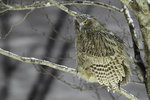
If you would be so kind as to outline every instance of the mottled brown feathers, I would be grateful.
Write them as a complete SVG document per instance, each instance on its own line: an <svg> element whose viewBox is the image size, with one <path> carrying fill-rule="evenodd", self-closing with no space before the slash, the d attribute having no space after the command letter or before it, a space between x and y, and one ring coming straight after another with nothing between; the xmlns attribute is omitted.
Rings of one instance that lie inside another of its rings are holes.
<svg viewBox="0 0 150 100"><path fill-rule="evenodd" d="M82 16L77 16L74 21L75 23L76 41L75 43L76 47L77 67L78 74L83 78L89 81L94 82L98 82L103 85L103 84L107 86L112 89L118 88L119 84L124 80L126 80L127 73L129 69L129 67L127 63L126 62L126 54L124 51L124 44L122 40L116 36L111 32L110 32L104 27L94 18L88 15L80 15Z"/></svg>

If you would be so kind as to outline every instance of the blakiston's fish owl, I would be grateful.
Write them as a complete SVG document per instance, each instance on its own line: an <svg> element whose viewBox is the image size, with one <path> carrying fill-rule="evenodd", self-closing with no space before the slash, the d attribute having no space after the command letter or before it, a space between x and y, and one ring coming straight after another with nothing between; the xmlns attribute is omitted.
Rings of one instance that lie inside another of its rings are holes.
<svg viewBox="0 0 150 100"><path fill-rule="evenodd" d="M116 36L111 32L110 32L103 26L97 20L91 16L85 14L81 14L83 15L76 16L74 21L75 25L76 39L76 47L77 67L77 71L80 76L90 82L98 82L102 85L106 85L108 88L115 89L119 88L119 84L122 82L125 82L127 79L128 73L130 69L130 68L126 61L126 57L127 55L124 50L124 45L123 41Z"/></svg>

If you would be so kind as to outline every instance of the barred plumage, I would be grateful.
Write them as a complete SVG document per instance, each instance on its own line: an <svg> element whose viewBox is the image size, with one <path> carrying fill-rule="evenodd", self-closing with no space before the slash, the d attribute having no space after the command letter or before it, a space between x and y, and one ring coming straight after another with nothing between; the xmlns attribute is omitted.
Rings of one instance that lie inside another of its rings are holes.
<svg viewBox="0 0 150 100"><path fill-rule="evenodd" d="M120 83L120 82L125 81L128 75L129 70L130 70L129 66L126 61L126 57L127 55L124 50L124 44L122 40L111 32L110 32L104 27L94 18L88 15L82 14L84 15L77 16L74 21L75 22L76 42L76 46L77 66L77 70L79 75L83 78L89 81L94 82L98 82L103 85L103 84L107 86L112 89L120 88L118 87Z"/></svg>

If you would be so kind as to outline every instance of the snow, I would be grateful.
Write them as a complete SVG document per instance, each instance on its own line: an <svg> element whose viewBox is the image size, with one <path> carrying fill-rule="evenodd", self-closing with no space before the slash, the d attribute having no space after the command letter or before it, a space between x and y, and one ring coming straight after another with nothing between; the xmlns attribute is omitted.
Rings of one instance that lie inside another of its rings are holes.
<svg viewBox="0 0 150 100"><path fill-rule="evenodd" d="M133 21L130 15L128 8L125 6L123 7L126 9L125 12L128 16L128 19L129 23L133 23ZM134 24L133 25L134 27Z"/></svg>
<svg viewBox="0 0 150 100"><path fill-rule="evenodd" d="M50 6L50 2L48 2L44 5L46 6Z"/></svg>
<svg viewBox="0 0 150 100"><path fill-rule="evenodd" d="M128 0L130 2L134 2L132 0Z"/></svg>
<svg viewBox="0 0 150 100"><path fill-rule="evenodd" d="M128 18L127 18L129 25L130 23L133 27L135 27L133 22L133 20L130 15L128 8L125 6L124 5L125 12ZM137 35L135 29L135 28L134 29L134 36L137 37Z"/></svg>
<svg viewBox="0 0 150 100"><path fill-rule="evenodd" d="M147 0L148 4L150 4L150 0Z"/></svg>

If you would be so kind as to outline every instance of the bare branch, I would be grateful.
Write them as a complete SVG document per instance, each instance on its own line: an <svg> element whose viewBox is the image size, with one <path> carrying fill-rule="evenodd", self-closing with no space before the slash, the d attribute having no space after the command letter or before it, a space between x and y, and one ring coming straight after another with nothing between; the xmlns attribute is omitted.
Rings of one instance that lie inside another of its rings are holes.
<svg viewBox="0 0 150 100"><path fill-rule="evenodd" d="M137 82L131 81L128 83L140 85L144 85L144 82Z"/></svg>
<svg viewBox="0 0 150 100"><path fill-rule="evenodd" d="M120 0L122 3L126 5L129 9L133 11L135 15L139 15L140 13L138 12L141 12L146 15L150 14L149 13L149 8L150 8L149 4L149 0Z"/></svg>
<svg viewBox="0 0 150 100"><path fill-rule="evenodd" d="M77 12L70 10L68 8L61 4L53 0L49 0L51 3L55 5L62 10L73 16L77 16L78 15Z"/></svg>
<svg viewBox="0 0 150 100"><path fill-rule="evenodd" d="M13 53L10 52L2 49L0 47L0 54L4 55L13 59L15 59L19 61L29 63L36 64L45 65L52 68L66 72L70 73L74 75L77 75L77 73L75 69L66 67L67 66L60 65L47 61L31 57L30 58L28 57L22 57ZM130 100L139 100L137 98L130 94L125 91L126 90L121 89L119 90L114 90L117 92L123 95L129 99Z"/></svg>
<svg viewBox="0 0 150 100"><path fill-rule="evenodd" d="M38 72L40 72L43 74L44 71L44 74L49 75L58 80L59 81L60 81L74 89L78 89L82 91L83 89L83 91L88 90L94 90L99 88L103 88L106 86L102 85L97 85L99 86L95 85L97 86L91 86L81 85L77 85L73 83L70 83L62 79L62 77L59 77L52 74L48 71L43 68L40 67L40 71L37 67L36 70L37 68ZM42 69L42 72L41 71Z"/></svg>
<svg viewBox="0 0 150 100"><path fill-rule="evenodd" d="M144 64L141 57L138 43L137 34L136 32L134 23L132 18L131 17L130 12L129 14L129 10L123 3L123 9L124 15L128 24L130 32L132 37L133 43L133 47L135 54L134 52L135 56L135 60L137 61L132 61L132 62L140 72L141 75L144 80L145 75Z"/></svg>
<svg viewBox="0 0 150 100"><path fill-rule="evenodd" d="M50 2L39 2L37 1L32 4L30 5L12 5L14 6L10 5L9 6L5 4L2 6L6 9L0 12L1 13L5 11L12 10L30 10L38 8L43 8L48 7L55 6L55 4L51 4ZM110 9L117 12L122 13L122 9L120 9L114 6L99 2L85 1L63 1L65 2L60 2L58 3L57 1L57 5L91 5L103 7L109 9ZM63 10L64 8L64 11L69 9L67 8L62 7Z"/></svg>
<svg viewBox="0 0 150 100"><path fill-rule="evenodd" d="M49 2L45 4L41 4L43 5L41 6L40 7L41 3L36 2L31 5L21 6L19 5L15 6L5 5L4 3L3 7L4 5L6 9L5 11L10 10L30 10L28 9L32 10L36 8L48 7L56 5L58 7L64 11L70 14L71 15L76 16L77 14L77 13L70 10L64 6L62 5L71 5L75 4L94 5L104 7L109 9L114 10L118 12L123 13L123 10L120 10L120 9L113 6L108 5L106 4L93 2L89 1L85 1L81 2L82 1L70 2L63 2L59 3L54 1L55 0L48 0L55 4L50 4ZM76 70L72 68L69 68L65 66L56 64L51 62L39 59L31 57L30 58L28 57L22 57L13 53L10 52L2 49L0 47L0 54L4 55L9 57L23 62L36 64L45 65L50 67L56 69L66 72L71 73L75 75L77 74ZM125 90L121 89L119 90L114 90L117 92L123 95L129 99L130 100L139 100L131 94L127 93ZM2 11L4 12L4 10Z"/></svg>
<svg viewBox="0 0 150 100"><path fill-rule="evenodd" d="M121 88L116 90L115 91L121 94L130 100L139 100L131 94L130 94L125 90Z"/></svg>
<svg viewBox="0 0 150 100"><path fill-rule="evenodd" d="M75 75L76 75L76 70L72 68L69 68L65 66L56 64L51 62L39 59L31 57L30 58L28 57L22 57L16 54L10 52L2 49L0 47L0 54L5 55L6 56L20 61L23 62L35 64L45 65L52 68L66 72L71 73Z"/></svg>
<svg viewBox="0 0 150 100"><path fill-rule="evenodd" d="M134 13L138 20L140 29L142 34L143 40L145 57L144 58L146 63L145 64L144 70L145 69L144 81L146 88L148 97L150 100L150 33L149 35L150 31L150 7L149 0L132 0L132 2L129 2L129 0L119 0L124 4Z"/></svg>
<svg viewBox="0 0 150 100"><path fill-rule="evenodd" d="M28 12L26 14L23 18L24 19L18 20L20 21L16 23L11 26L9 30L5 35L6 36L2 37L4 36L0 37L0 39L6 39L7 35L8 36L15 26L17 26L23 22L24 22L24 21L28 16L34 9L33 9ZM0 34L2 34L1 32Z"/></svg>
<svg viewBox="0 0 150 100"><path fill-rule="evenodd" d="M44 73L50 75L53 77L58 80L71 87L75 89L85 90L83 91L88 90L92 90L100 88L104 88L106 86L102 85L94 86L90 87L84 86L79 86L75 84L67 82L68 81L62 80L63 79L53 75L44 69L42 67L41 69L46 72ZM126 91L124 89L120 88L120 90L114 90L117 92L128 98L130 100L139 100L131 94L130 94ZM135 84L140 84L140 85L143 83L137 83ZM132 83L133 83L133 82L132 81ZM135 83L135 82L134 81L134 83Z"/></svg>
<svg viewBox="0 0 150 100"><path fill-rule="evenodd" d="M132 20L131 16L129 12L129 9L124 5L123 4L123 9L124 15L129 26L132 37L136 43L137 47L138 46L137 35L133 21L133 18Z"/></svg>

